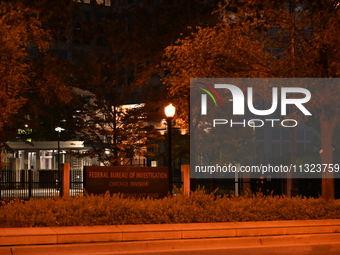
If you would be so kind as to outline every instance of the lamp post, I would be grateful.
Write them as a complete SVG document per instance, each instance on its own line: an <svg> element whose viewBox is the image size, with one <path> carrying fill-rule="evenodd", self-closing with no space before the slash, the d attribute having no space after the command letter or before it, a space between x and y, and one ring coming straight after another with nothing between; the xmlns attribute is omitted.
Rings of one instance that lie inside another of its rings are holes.
<svg viewBox="0 0 340 255"><path fill-rule="evenodd" d="M176 109L171 103L165 107L165 114L167 118L168 144L168 172L169 186L169 190L170 194L172 194L173 184L172 163L172 128L171 123L172 125L172 120L175 114Z"/></svg>
<svg viewBox="0 0 340 255"><path fill-rule="evenodd" d="M57 161L58 167L58 174L59 176L58 175L59 183L59 188L61 188L61 170L60 166L61 162L60 157L60 133L65 130L66 129L64 129L60 127L56 127L55 130L56 131L58 132L58 153L57 151L58 155L58 163Z"/></svg>

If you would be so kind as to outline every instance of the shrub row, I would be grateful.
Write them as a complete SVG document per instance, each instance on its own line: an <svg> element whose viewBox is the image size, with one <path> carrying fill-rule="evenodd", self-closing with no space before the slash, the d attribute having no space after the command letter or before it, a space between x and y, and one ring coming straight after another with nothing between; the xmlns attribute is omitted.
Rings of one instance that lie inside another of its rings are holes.
<svg viewBox="0 0 340 255"><path fill-rule="evenodd" d="M321 198L305 198L299 197L289 198L282 196L265 196L259 194L235 197L218 197L200 192L194 192L190 197L182 195L155 200L149 199L122 199L118 195L86 196L78 196L74 198L63 198L33 199L25 202L19 200L3 203L0 207L0 227L26 227L104 225L181 223L255 221L289 220L322 219L340 218L340 200L326 201Z"/></svg>

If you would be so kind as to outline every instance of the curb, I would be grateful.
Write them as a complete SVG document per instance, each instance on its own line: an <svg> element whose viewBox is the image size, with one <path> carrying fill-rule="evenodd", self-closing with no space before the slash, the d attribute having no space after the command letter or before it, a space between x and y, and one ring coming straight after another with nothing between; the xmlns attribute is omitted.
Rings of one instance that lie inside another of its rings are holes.
<svg viewBox="0 0 340 255"><path fill-rule="evenodd" d="M85 255L131 254L140 254L141 251L146 252L151 252L155 254L163 254L164 251L176 251L213 249L229 249L231 250L240 249L283 246L286 247L290 246L324 244L340 244L340 234L315 234L310 235L301 235L261 237L218 238L198 239L165 240L151 241L114 242L83 243L71 244L47 245L34 245L8 246L0 247L0 255L25 255L29 254L40 255L74 255L78 254Z"/></svg>
<svg viewBox="0 0 340 255"><path fill-rule="evenodd" d="M24 228L2 228L0 235L0 246L39 245L50 245L92 243L103 243L108 242L119 243L141 241L191 240L194 239L205 239L216 238L229 240L239 238L260 237L261 244L276 242L281 240L285 242L291 238L310 239L312 235L321 234L320 238L324 237L336 240L340 242L340 219L333 219L329 220L308 220L286 221L246 222L210 223L165 224L135 225L99 226L54 227Z"/></svg>

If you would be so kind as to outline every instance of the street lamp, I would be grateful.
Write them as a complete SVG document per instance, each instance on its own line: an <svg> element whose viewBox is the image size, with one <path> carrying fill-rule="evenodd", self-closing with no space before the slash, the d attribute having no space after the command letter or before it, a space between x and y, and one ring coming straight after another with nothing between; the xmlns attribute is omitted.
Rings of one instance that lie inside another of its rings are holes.
<svg viewBox="0 0 340 255"><path fill-rule="evenodd" d="M56 131L58 132L58 153L57 151L58 155L58 172L59 178L58 176L59 182L59 187L61 187L61 170L60 166L61 162L60 157L60 133L65 130L66 129L64 129L60 127L56 127L55 130Z"/></svg>
<svg viewBox="0 0 340 255"><path fill-rule="evenodd" d="M176 109L171 103L165 107L165 114L167 118L168 144L168 170L169 186L169 190L170 194L172 194L173 184L172 165L172 138L171 134L172 132L172 128L171 126L172 120L175 114Z"/></svg>

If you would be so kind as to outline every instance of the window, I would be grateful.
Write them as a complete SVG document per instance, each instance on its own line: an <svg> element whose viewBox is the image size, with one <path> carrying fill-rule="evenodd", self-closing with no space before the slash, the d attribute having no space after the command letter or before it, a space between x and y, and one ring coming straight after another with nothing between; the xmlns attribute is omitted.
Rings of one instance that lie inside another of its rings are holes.
<svg viewBox="0 0 340 255"><path fill-rule="evenodd" d="M81 3L89 4L90 2L90 0L74 0L74 2Z"/></svg>
<svg viewBox="0 0 340 255"><path fill-rule="evenodd" d="M289 141L290 137L290 135L288 130L281 130L281 140L285 141Z"/></svg>
<svg viewBox="0 0 340 255"><path fill-rule="evenodd" d="M99 5L111 6L111 0L96 0L96 3ZM74 0L74 1L79 3L90 4L91 2L91 0Z"/></svg>
<svg viewBox="0 0 340 255"><path fill-rule="evenodd" d="M264 140L264 129L260 128L261 129L255 129L255 132L256 140Z"/></svg>
<svg viewBox="0 0 340 255"><path fill-rule="evenodd" d="M304 130L297 130L297 141L305 141L305 134Z"/></svg>
<svg viewBox="0 0 340 255"><path fill-rule="evenodd" d="M278 129L273 129L272 132L272 140L276 140L276 141L280 140L280 130Z"/></svg>
<svg viewBox="0 0 340 255"><path fill-rule="evenodd" d="M96 3L99 5L111 6L111 0L96 0Z"/></svg>
<svg viewBox="0 0 340 255"><path fill-rule="evenodd" d="M290 143L284 142L286 143L281 143L281 155L284 155L290 153L291 149L290 148Z"/></svg>
<svg viewBox="0 0 340 255"><path fill-rule="evenodd" d="M313 132L311 131L306 131L305 136L306 141L307 141L311 142L313 139Z"/></svg>
<svg viewBox="0 0 340 255"><path fill-rule="evenodd" d="M281 155L280 143L278 142L273 142L272 145L272 157L277 157Z"/></svg>

